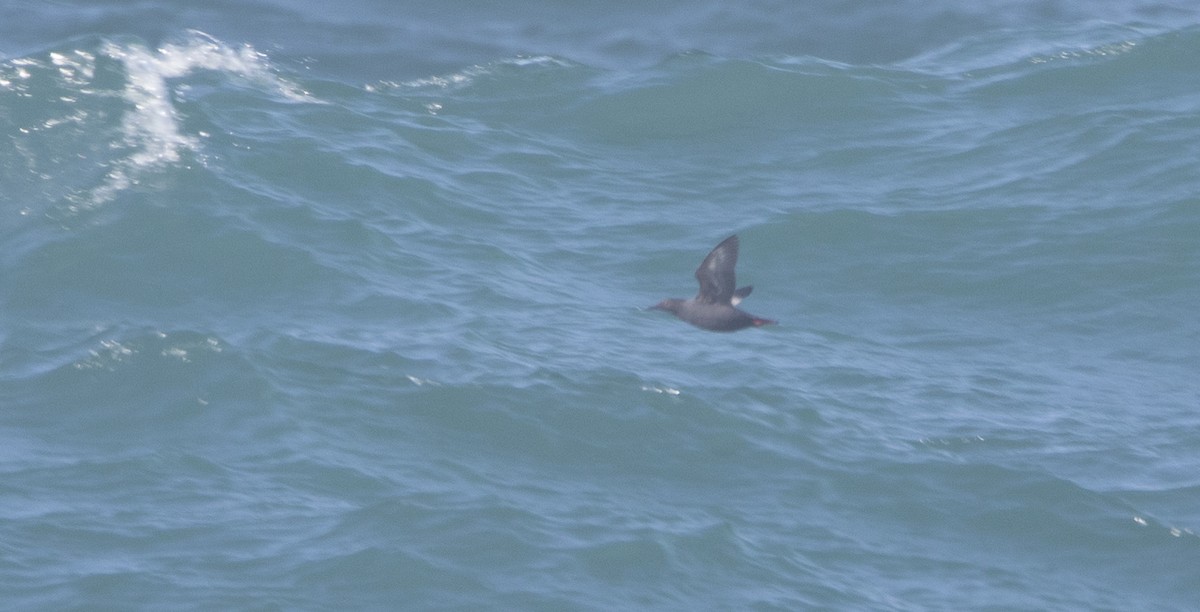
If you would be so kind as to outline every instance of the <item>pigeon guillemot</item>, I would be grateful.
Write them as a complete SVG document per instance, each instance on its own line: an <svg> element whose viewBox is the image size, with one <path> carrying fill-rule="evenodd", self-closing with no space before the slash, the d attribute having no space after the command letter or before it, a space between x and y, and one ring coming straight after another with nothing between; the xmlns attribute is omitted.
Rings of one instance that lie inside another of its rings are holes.
<svg viewBox="0 0 1200 612"><path fill-rule="evenodd" d="M734 331L753 326L757 327L777 323L772 320L756 317L734 307L752 291L752 285L736 289L735 272L739 243L737 235L733 235L718 244L705 258L695 273L700 285L699 293L693 298L686 300L674 298L666 299L651 308L671 312L681 319L701 328L714 331Z"/></svg>

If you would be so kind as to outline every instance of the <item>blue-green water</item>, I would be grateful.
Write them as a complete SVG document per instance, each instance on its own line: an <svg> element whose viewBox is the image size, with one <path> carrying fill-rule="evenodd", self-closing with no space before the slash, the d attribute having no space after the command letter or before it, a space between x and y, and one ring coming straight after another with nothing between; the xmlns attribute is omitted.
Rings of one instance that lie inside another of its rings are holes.
<svg viewBox="0 0 1200 612"><path fill-rule="evenodd" d="M1200 21L1197 9L1161 3L1003 3L988 9L912 2L879 7L850 2L564 6L527 1L502 9L460 4L245 2L204 5L158 0L134 5L18 2L0 11L0 585L5 609L1024 610L1193 610L1200 601ZM695 292L694 268L715 243L740 234L739 282L756 286L744 307L781 325L731 334L706 333L644 306Z"/></svg>

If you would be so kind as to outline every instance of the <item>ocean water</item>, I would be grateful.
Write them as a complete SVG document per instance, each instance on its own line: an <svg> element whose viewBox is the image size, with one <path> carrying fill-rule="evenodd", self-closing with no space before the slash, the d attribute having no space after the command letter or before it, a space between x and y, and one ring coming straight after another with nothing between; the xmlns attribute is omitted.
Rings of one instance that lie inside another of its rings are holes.
<svg viewBox="0 0 1200 612"><path fill-rule="evenodd" d="M0 601L5 609L870 610L1196 610L1200 595L1200 8L1173 2L863 2L467 3L233 1L17 2L0 8ZM707 333L645 306L695 292L694 268L718 240L740 234L739 282L756 286L743 308L781 324L729 334Z"/></svg>

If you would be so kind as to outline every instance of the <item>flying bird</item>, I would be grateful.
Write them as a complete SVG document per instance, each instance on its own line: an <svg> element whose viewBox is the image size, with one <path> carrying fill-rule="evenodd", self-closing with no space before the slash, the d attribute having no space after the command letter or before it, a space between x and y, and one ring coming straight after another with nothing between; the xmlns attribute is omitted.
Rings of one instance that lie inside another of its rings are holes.
<svg viewBox="0 0 1200 612"><path fill-rule="evenodd" d="M705 258L695 272L700 288L696 296L687 300L675 298L666 299L651 308L671 312L679 318L700 328L713 331L734 331L750 327L760 327L778 322L754 316L735 307L752 292L752 285L736 289L735 273L739 244L737 235L733 235L718 244Z"/></svg>

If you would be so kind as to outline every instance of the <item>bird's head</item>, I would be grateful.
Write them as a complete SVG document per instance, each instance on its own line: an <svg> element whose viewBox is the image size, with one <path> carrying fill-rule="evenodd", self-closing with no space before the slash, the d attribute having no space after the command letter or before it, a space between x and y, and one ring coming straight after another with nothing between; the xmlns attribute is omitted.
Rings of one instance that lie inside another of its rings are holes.
<svg viewBox="0 0 1200 612"><path fill-rule="evenodd" d="M677 314L684 300L675 298L664 299L664 300L653 306L648 308L652 310L661 310Z"/></svg>

